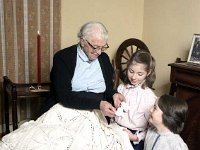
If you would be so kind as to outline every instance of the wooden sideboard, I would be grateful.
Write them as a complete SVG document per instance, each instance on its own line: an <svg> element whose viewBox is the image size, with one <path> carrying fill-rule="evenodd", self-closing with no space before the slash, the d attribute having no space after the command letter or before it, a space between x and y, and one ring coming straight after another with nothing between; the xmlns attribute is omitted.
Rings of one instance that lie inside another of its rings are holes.
<svg viewBox="0 0 200 150"><path fill-rule="evenodd" d="M200 97L200 63L199 65L185 62L182 62L178 63L172 63L167 65L171 67L170 81L171 83L170 93L168 94L172 95L176 94L176 97L178 97L186 100L187 99L193 96L199 95Z"/></svg>
<svg viewBox="0 0 200 150"><path fill-rule="evenodd" d="M5 134L6 132L6 134L10 132L9 123L9 108L11 105L12 112L12 118L13 130L17 129L18 127L17 108L17 101L19 101L21 99L33 98L48 97L50 93L49 89L50 83L41 83L41 86L44 87L45 90L34 90L34 92L31 91L31 88L38 85L37 83L15 83L10 80L7 76L4 76L3 79L4 100L4 110L6 129ZM9 104L9 100L11 100L11 104L10 106Z"/></svg>

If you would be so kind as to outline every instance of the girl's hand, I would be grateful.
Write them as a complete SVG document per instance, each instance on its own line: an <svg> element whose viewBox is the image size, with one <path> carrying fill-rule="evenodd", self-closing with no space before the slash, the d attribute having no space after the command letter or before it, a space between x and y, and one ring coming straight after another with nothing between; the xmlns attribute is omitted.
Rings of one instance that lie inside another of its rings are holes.
<svg viewBox="0 0 200 150"><path fill-rule="evenodd" d="M121 107L120 106L121 102L125 100L125 98L122 94L118 93L115 93L113 96L114 104L115 108Z"/></svg>
<svg viewBox="0 0 200 150"><path fill-rule="evenodd" d="M132 133L129 129L125 128L123 130L127 132L130 140L136 142L138 141L138 139L137 135Z"/></svg>

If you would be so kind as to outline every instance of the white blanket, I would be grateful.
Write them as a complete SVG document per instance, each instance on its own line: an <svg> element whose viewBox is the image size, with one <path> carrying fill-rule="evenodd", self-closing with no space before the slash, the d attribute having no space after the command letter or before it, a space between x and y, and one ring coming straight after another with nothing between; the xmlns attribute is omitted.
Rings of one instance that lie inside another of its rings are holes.
<svg viewBox="0 0 200 150"><path fill-rule="evenodd" d="M108 125L106 119L99 110L89 111L72 109L66 108L59 104L55 104L47 113L44 114L35 121L30 121L25 123L20 126L20 128L3 137L0 143L0 149L3 150L131 150L133 149L129 140L127 133L123 131L123 128L114 123Z"/></svg>

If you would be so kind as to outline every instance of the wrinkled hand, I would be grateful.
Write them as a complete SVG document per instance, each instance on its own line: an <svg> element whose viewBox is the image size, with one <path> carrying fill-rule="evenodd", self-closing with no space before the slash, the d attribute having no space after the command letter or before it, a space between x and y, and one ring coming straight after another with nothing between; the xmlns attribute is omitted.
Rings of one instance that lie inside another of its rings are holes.
<svg viewBox="0 0 200 150"><path fill-rule="evenodd" d="M125 98L122 94L118 93L116 93L113 95L114 105L117 109L120 105L121 103L121 102L125 100Z"/></svg>
<svg viewBox="0 0 200 150"><path fill-rule="evenodd" d="M115 115L116 109L112 106L113 105L106 101L101 101L100 104L100 109L104 115L105 116L114 117Z"/></svg>

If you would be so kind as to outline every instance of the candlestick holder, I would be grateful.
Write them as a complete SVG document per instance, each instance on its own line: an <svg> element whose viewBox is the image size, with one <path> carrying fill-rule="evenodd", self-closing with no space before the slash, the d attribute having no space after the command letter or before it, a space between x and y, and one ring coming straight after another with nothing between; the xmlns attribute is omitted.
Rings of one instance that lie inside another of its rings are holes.
<svg viewBox="0 0 200 150"><path fill-rule="evenodd" d="M39 84L35 87L31 85L29 88L30 92L48 92L50 90L46 89L43 89L41 85L39 85Z"/></svg>

